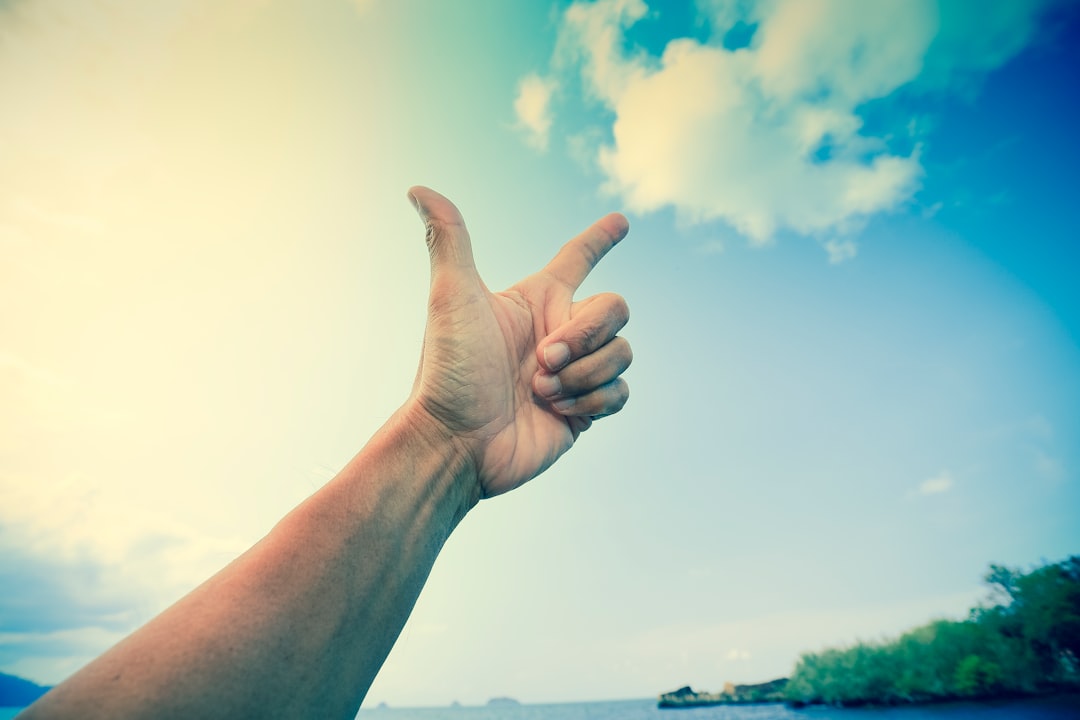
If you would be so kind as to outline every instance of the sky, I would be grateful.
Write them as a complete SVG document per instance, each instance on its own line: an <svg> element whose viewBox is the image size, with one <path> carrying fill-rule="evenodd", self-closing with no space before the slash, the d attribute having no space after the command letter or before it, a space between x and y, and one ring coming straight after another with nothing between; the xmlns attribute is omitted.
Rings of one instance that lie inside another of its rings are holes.
<svg viewBox="0 0 1080 720"><path fill-rule="evenodd" d="M1074 209L1080 150L1080 4L1065 1L857 0L614 0L514 3L497 0L237 0L0 0L0 634L0 672L56 683L233 559L342 467L409 394L423 330L429 271L422 229L404 193L422 183L451 197L469 223L477 265L489 288L505 287L542 266L565 241L611 210L628 215L631 233L593 272L577 297L616 291L630 304L631 399L621 413L598 422L557 465L516 492L481 502L452 535L365 705L481 704L494 695L543 702L651 697L686 684L705 690L788 675L801 652L881 639L936 618L960 618L987 594L980 580L991 562L1025 568L1080 552L1080 223Z"/></svg>

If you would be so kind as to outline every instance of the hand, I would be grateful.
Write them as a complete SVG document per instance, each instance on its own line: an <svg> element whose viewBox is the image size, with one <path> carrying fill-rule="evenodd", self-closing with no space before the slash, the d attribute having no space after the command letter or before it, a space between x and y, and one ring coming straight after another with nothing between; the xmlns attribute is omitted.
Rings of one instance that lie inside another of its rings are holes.
<svg viewBox="0 0 1080 720"><path fill-rule="evenodd" d="M410 401L462 447L475 468L481 497L489 497L512 490L550 467L596 419L620 411L630 392L621 376L633 359L628 341L616 335L629 319L628 306L620 296L605 292L574 303L572 296L594 266L628 231L628 221L620 214L607 215L564 246L547 266L501 293L490 293L474 266L469 235L459 211L448 199L429 189L415 186L408 194L425 223L431 266L431 282L427 324L420 365Z"/></svg>

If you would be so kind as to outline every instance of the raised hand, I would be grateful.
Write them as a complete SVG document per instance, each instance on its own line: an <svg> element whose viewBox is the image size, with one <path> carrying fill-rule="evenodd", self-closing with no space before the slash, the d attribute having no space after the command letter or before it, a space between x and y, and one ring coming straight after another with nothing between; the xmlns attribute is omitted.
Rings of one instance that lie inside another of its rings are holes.
<svg viewBox="0 0 1080 720"><path fill-rule="evenodd" d="M626 219L620 214L607 215L564 246L545 268L500 293L489 292L474 266L469 235L459 211L448 199L427 188L413 187L408 194L425 224L431 267L431 282L427 323L420 365L411 399L454 442L458 442L475 467L481 498L510 491L544 471L569 449L594 420L620 411L629 396L628 384L620 377L633 359L629 343L617 335L629 318L628 306L620 296L606 292L575 302L572 296L595 265L629 231Z"/></svg>
<svg viewBox="0 0 1080 720"><path fill-rule="evenodd" d="M568 243L545 268L501 293L491 294L477 275L463 218L449 200L426 188L413 188L409 194L426 224L432 271L428 320L420 365L410 399L336 476L290 512L262 540L185 597L42 697L21 718L195 717L199 718L270 717L352 718L407 619L443 543L478 498L507 492L547 469L598 418L619 411L629 394L621 375L632 359L628 343L616 335L629 319L625 302L617 295L601 294L574 303L573 294L594 266L627 232L626 219L610 214Z"/></svg>

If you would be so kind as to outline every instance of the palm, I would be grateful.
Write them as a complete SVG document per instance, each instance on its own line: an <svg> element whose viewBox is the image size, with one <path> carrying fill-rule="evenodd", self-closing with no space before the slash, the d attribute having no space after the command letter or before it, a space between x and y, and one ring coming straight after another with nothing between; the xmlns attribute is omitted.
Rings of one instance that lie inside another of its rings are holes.
<svg viewBox="0 0 1080 720"><path fill-rule="evenodd" d="M488 291L471 264L471 251L459 214L440 229L431 221L437 212L457 211L439 195L427 209L433 268L429 316L418 382L419 397L429 412L458 437L467 440L476 462L483 495L489 496L507 492L541 473L570 448L581 430L588 427L588 417L557 412L549 402L536 396L532 379L542 370L537 350L544 340L567 325L591 301L573 302L574 290L602 254L622 235L603 226L598 234L573 240L548 267L499 294ZM581 247L590 242L600 248Z"/></svg>
<svg viewBox="0 0 1080 720"><path fill-rule="evenodd" d="M574 437L569 420L535 397L530 381L540 368L536 355L537 342L551 332L547 318L569 320L570 300L545 306L539 279L534 277L501 294L486 293L478 312L462 324L460 314L444 316L447 326L456 326L453 345L443 347L455 356L425 357L425 381L442 410L440 419L474 441L478 450L478 467L486 496L508 491L540 473L571 447ZM440 372L439 368L454 368L453 372Z"/></svg>

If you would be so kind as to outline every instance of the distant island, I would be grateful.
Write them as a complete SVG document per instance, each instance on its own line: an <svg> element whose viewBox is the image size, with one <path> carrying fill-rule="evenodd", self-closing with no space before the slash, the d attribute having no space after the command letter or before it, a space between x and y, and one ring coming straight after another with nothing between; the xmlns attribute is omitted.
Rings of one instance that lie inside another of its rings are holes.
<svg viewBox="0 0 1080 720"><path fill-rule="evenodd" d="M506 706L514 706L521 705L519 701L513 698L505 697L495 697L488 700L487 706L491 707Z"/></svg>
<svg viewBox="0 0 1080 720"><path fill-rule="evenodd" d="M24 707L31 704L52 688L38 685L28 680L12 675L0 673L0 707Z"/></svg>
<svg viewBox="0 0 1080 720"><path fill-rule="evenodd" d="M892 641L876 643L859 642L852 646L802 654L790 678L754 685L728 685L719 693L695 692L688 686L659 696L660 708L764 702L784 702L796 707L818 704L848 707L889 706L962 700L985 700L1080 692L1080 555L1059 562L1045 564L1027 572L992 564L984 579L992 590L986 604L971 609L965 621L938 620L914 629Z"/></svg>

